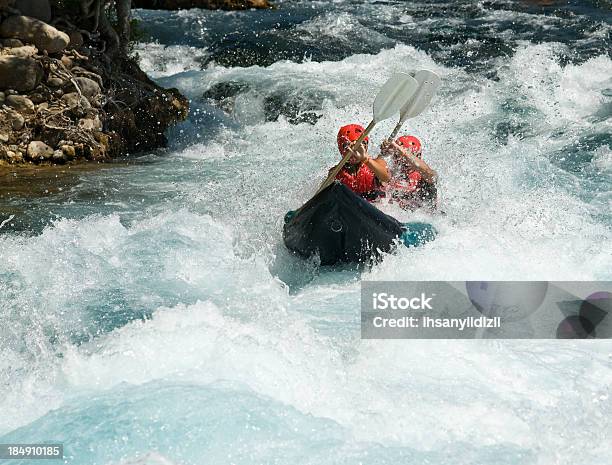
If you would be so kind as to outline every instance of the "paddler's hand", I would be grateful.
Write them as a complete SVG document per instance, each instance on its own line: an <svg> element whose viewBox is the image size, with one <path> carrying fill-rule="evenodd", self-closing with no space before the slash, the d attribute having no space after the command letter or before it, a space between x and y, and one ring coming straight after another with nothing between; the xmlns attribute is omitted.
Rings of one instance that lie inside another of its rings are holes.
<svg viewBox="0 0 612 465"><path fill-rule="evenodd" d="M390 146L389 151L395 156L401 158L404 162L409 164L411 166L415 167L417 164L417 159L413 153L405 148L399 145L393 141L390 141Z"/></svg>
<svg viewBox="0 0 612 465"><path fill-rule="evenodd" d="M362 143L359 147L355 147L354 144L350 146L353 151L350 160L349 158L350 163L354 164L364 162L369 157L367 151L367 146Z"/></svg>
<svg viewBox="0 0 612 465"><path fill-rule="evenodd" d="M382 156L390 156L394 155L398 156L401 155L402 151L401 147L391 140L387 139L382 142L380 147L380 151Z"/></svg>

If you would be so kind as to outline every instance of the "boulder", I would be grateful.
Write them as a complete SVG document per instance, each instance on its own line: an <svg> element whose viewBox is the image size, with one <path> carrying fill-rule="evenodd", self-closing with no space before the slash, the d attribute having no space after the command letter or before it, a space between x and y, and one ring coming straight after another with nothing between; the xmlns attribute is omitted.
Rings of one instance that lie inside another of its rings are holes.
<svg viewBox="0 0 612 465"><path fill-rule="evenodd" d="M28 98L24 96L18 95L10 95L5 99L5 104L13 109L23 115L34 114L34 103Z"/></svg>
<svg viewBox="0 0 612 465"><path fill-rule="evenodd" d="M44 22L34 18L26 16L10 16L0 24L0 37L9 38L16 38L26 42L32 43L40 50L44 50L51 54L60 52L68 46L69 42L69 36Z"/></svg>
<svg viewBox="0 0 612 465"><path fill-rule="evenodd" d="M98 130L98 131L102 130L102 124L97 116L94 118L84 118L79 120L78 125L79 128L87 130Z"/></svg>
<svg viewBox="0 0 612 465"><path fill-rule="evenodd" d="M52 77L47 80L47 86L57 88L63 86L65 82L64 80L58 77Z"/></svg>
<svg viewBox="0 0 612 465"><path fill-rule="evenodd" d="M25 123L25 118L19 113L12 109L8 108L6 110L0 111L0 115L8 124L12 129L17 131L22 129Z"/></svg>
<svg viewBox="0 0 612 465"><path fill-rule="evenodd" d="M61 150L63 154L66 159L74 159L76 154L75 152L75 148L73 146L69 145L61 145Z"/></svg>
<svg viewBox="0 0 612 465"><path fill-rule="evenodd" d="M101 93L101 89L98 83L91 79L86 77L75 77L74 80L78 86L82 94L89 100ZM76 90L72 81L68 81L66 90L72 91Z"/></svg>
<svg viewBox="0 0 612 465"><path fill-rule="evenodd" d="M5 55L0 57L0 89L13 89L22 92L26 92L35 88L40 81L43 75L43 71L42 67L37 61L30 57L24 57Z"/></svg>
<svg viewBox="0 0 612 465"><path fill-rule="evenodd" d="M47 97L40 92L36 92L34 93L30 93L28 97L35 105L37 105L47 101Z"/></svg>
<svg viewBox="0 0 612 465"><path fill-rule="evenodd" d="M10 151L6 151L7 159L12 163L19 163L23 162L23 156L18 150L17 152L8 150Z"/></svg>
<svg viewBox="0 0 612 465"><path fill-rule="evenodd" d="M16 0L14 6L14 7L20 11L23 15L35 18L48 23L51 19L51 9L49 0Z"/></svg>
<svg viewBox="0 0 612 465"><path fill-rule="evenodd" d="M24 57L31 57L37 54L38 52L37 48L33 46L28 45L28 46L15 47L11 48L7 51L9 55Z"/></svg>
<svg viewBox="0 0 612 465"><path fill-rule="evenodd" d="M4 103L6 96L4 92L0 92L0 105L2 105Z"/></svg>
<svg viewBox="0 0 612 465"><path fill-rule="evenodd" d="M53 148L41 141L31 141L28 146L26 154L28 158L32 160L49 159L53 156L54 152Z"/></svg>
<svg viewBox="0 0 612 465"><path fill-rule="evenodd" d="M63 95L60 100L70 108L73 108L81 106L85 109L91 108L89 101L85 97L81 98L81 96L76 92L72 92Z"/></svg>
<svg viewBox="0 0 612 465"><path fill-rule="evenodd" d="M5 47L9 48L22 47L24 44L20 40L16 39L3 39L0 43Z"/></svg>
<svg viewBox="0 0 612 465"><path fill-rule="evenodd" d="M60 150L55 150L52 156L53 162L58 163L62 163L66 161L66 159L62 151Z"/></svg>

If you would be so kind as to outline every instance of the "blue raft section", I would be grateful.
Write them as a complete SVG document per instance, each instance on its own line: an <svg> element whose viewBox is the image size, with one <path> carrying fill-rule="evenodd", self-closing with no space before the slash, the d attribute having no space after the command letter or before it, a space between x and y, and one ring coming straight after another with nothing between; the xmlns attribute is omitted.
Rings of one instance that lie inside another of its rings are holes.
<svg viewBox="0 0 612 465"><path fill-rule="evenodd" d="M431 224L422 222L409 222L403 224L404 231L400 237L400 240L408 247L418 247L423 245L428 242L432 241L436 238L437 232L435 228Z"/></svg>
<svg viewBox="0 0 612 465"><path fill-rule="evenodd" d="M369 261L394 250L399 241L408 247L418 247L435 239L437 232L432 225L422 222L401 223L394 218L382 212L339 182L335 182L304 205L298 210L288 212L284 219L283 240L288 249L304 257L319 255L322 265L333 265L337 263L361 263Z"/></svg>

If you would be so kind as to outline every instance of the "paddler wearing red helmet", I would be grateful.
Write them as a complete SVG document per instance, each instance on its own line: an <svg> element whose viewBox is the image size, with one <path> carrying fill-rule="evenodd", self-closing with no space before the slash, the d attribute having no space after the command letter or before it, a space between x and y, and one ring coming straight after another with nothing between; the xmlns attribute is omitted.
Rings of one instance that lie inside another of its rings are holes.
<svg viewBox="0 0 612 465"><path fill-rule="evenodd" d="M386 161L381 158L372 158L368 152L368 145L369 139L367 136L359 147L354 147L354 144L364 131L363 125L355 124L349 124L341 127L337 135L337 140L338 148L343 158L349 148L353 148L353 154L347 161L336 177L336 178L357 194L369 200L373 200L382 194L383 184L389 181L390 177ZM334 169L331 167L330 172Z"/></svg>
<svg viewBox="0 0 612 465"><path fill-rule="evenodd" d="M386 189L392 200L397 201L402 208L413 210L424 207L435 209L437 202L437 173L422 158L422 148L420 140L416 136L406 135L392 141L386 140L381 146L381 156L391 155L392 161L390 170L391 178Z"/></svg>

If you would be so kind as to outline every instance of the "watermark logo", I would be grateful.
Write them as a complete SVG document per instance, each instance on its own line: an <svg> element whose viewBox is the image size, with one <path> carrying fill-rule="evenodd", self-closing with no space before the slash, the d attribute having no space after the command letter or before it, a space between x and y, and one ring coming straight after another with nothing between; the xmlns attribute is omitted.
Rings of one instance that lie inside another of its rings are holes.
<svg viewBox="0 0 612 465"><path fill-rule="evenodd" d="M440 281L390 282L363 281L361 292L361 338L434 338L508 338L512 339L543 338L612 338L612 282L557 282L535 281L516 282L494 281L444 282Z"/></svg>
<svg viewBox="0 0 612 465"><path fill-rule="evenodd" d="M421 293L419 297L398 297L393 294L391 294L384 292L378 293L374 292L372 295L372 308L375 310L423 310L427 309L432 310L431 303L434 295L428 296L424 293Z"/></svg>

